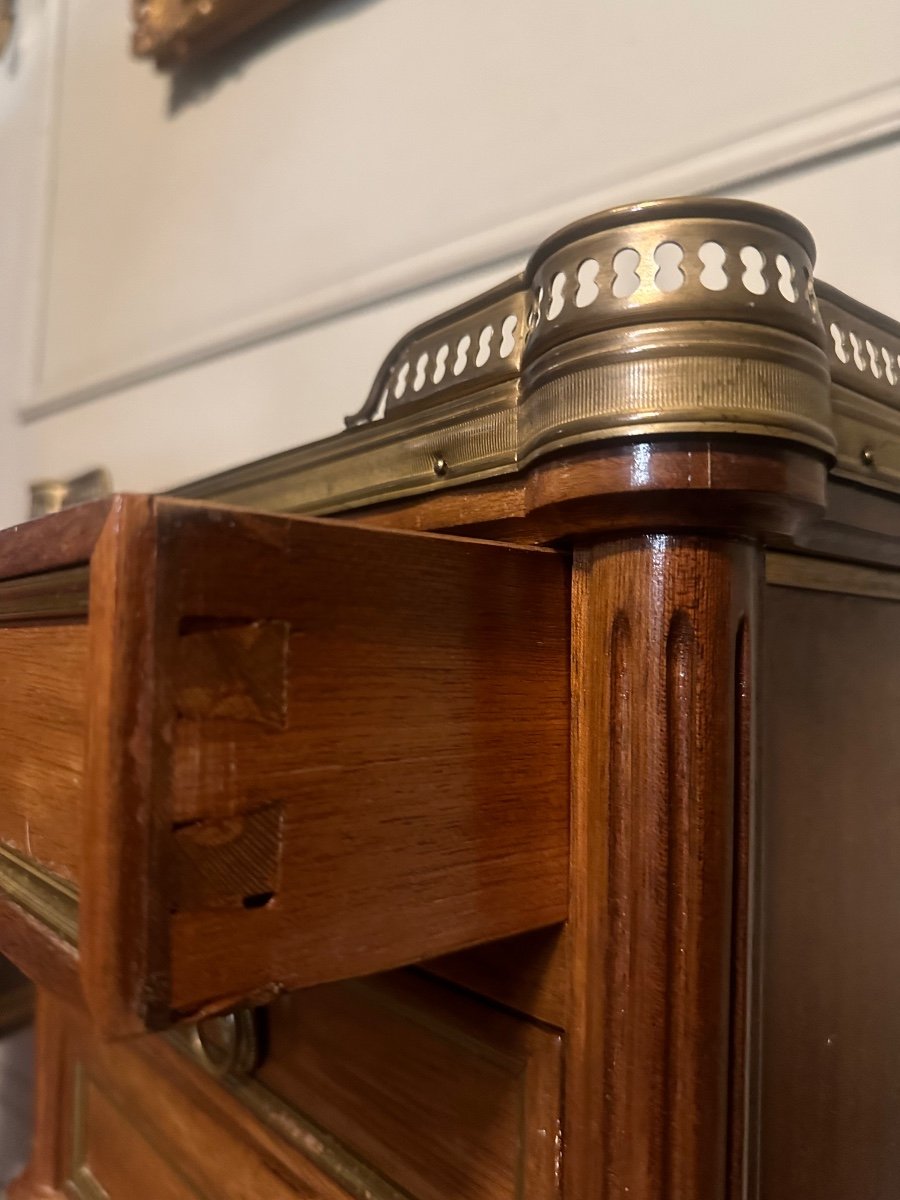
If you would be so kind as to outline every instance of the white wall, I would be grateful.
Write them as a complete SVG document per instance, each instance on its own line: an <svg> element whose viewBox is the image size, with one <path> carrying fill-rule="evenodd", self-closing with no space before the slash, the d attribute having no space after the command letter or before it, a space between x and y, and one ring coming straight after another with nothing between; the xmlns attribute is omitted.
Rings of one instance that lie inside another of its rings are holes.
<svg viewBox="0 0 900 1200"><path fill-rule="evenodd" d="M22 513L27 467L23 457L22 434L16 419L17 409L37 393L37 355L40 338L40 312L43 278L43 260L54 111L53 90L58 42L56 6L43 0L20 0L13 39L0 62L0 525Z"/></svg>
<svg viewBox="0 0 900 1200"><path fill-rule="evenodd" d="M103 463L122 489L155 489L332 432L361 402L381 358L406 327L516 269L529 247L563 222L610 203L700 189L751 196L791 209L811 226L820 246L820 275L876 306L900 313L900 239L895 200L900 184L900 10L865 0L851 14L840 3L630 0L335 0L300 9L203 69L173 79L128 55L128 0L18 0L39 35L26 55L31 90L12 80L33 125L56 104L50 156L27 136L29 179L0 164L0 195L30 196L31 220L47 236L20 238L18 262L0 241L0 315L11 313L36 278L36 323L17 339L30 370L13 375L0 359L4 398L25 416L2 440L20 476L67 475ZM22 136L6 111L0 117L0 146ZM0 491L0 522L19 515L9 487Z"/></svg>

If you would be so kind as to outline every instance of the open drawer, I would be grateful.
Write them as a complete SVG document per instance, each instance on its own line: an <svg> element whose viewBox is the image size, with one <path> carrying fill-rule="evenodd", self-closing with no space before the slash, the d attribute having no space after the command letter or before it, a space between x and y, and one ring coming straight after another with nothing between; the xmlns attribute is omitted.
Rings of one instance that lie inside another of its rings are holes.
<svg viewBox="0 0 900 1200"><path fill-rule="evenodd" d="M561 554L449 537L369 529L346 522L259 514L158 498L122 495L0 533L0 948L39 983L84 1000L105 1034L155 1028L292 989L380 971L563 920L567 914L568 722L568 564Z"/></svg>

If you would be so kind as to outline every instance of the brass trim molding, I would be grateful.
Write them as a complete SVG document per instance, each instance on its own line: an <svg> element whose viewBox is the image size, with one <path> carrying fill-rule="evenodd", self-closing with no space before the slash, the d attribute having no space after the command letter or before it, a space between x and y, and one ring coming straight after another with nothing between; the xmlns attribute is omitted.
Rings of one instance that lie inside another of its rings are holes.
<svg viewBox="0 0 900 1200"><path fill-rule="evenodd" d="M89 567L82 566L0 581L0 624L26 620L74 618L80 620L87 618L89 603Z"/></svg>
<svg viewBox="0 0 900 1200"><path fill-rule="evenodd" d="M217 1079L220 1086L233 1097L265 1127L279 1136L300 1152L356 1200L410 1200L408 1195L359 1159L338 1140L279 1097L252 1075L260 1053L256 1024L261 1018L261 1013L244 1008L234 1012L234 1054L228 1063L217 1057L211 1061L199 1041L196 1027L174 1030L164 1035L171 1045Z"/></svg>
<svg viewBox="0 0 900 1200"><path fill-rule="evenodd" d="M561 449L626 437L678 434L775 438L822 455L836 475L878 490L900 492L900 325L813 278L813 240L803 225L778 210L742 201L695 198L651 202L604 212L566 228L540 245L523 273L403 336L385 360L365 402L340 435L180 487L172 494L284 511L329 514L514 473Z"/></svg>
<svg viewBox="0 0 900 1200"><path fill-rule="evenodd" d="M4 845L0 845L0 891L25 911L39 920L70 945L78 946L78 896L75 888L60 878L49 873L33 861Z"/></svg>

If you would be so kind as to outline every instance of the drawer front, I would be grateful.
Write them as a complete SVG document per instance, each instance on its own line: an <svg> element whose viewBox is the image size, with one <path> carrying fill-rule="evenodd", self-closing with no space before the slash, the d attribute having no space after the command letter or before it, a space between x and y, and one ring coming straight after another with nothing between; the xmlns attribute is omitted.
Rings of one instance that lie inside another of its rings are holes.
<svg viewBox="0 0 900 1200"><path fill-rule="evenodd" d="M289 1140L268 1129L188 1058L160 1037L128 1043L105 1043L93 1033L82 1013L42 993L39 1000L37 1032L36 1129L31 1161L22 1178L9 1188L10 1200L34 1200L55 1197L82 1200L243 1200L253 1197L280 1200L349 1200L348 1193L313 1163Z"/></svg>
<svg viewBox="0 0 900 1200"><path fill-rule="evenodd" d="M83 538L56 536L57 561L46 550L64 513L18 530L14 553L0 536L0 570L19 573L0 587L0 674L12 684L0 723L8 749L0 804L0 947L47 987L80 991L105 1032L120 1034L155 1028L286 990L366 975L557 923L567 917L568 817L568 564L553 553L429 535L371 530L340 522L252 514L132 496L112 501ZM44 569L40 603L21 600L29 564Z"/></svg>
<svg viewBox="0 0 900 1200"><path fill-rule="evenodd" d="M77 883L80 859L79 824L83 788L87 662L87 625L69 622L0 627L0 785L0 844L19 856L42 863L46 869L71 883Z"/></svg>
<svg viewBox="0 0 900 1200"><path fill-rule="evenodd" d="M59 1192L88 1200L104 1195L110 1200L185 1200L196 1197L352 1200L559 1200L562 1046L561 1036L452 990L402 972L360 983L333 984L279 1001L271 1011L256 1014L258 1066L252 1059L220 1078L199 1064L185 1035L113 1043L102 1041L75 1010L42 996L39 1018L38 1136L33 1161L13 1200Z"/></svg>
<svg viewBox="0 0 900 1200"><path fill-rule="evenodd" d="M561 1133L562 1038L559 1034L407 971L308 990L275 1002L268 1016L268 1055L258 1072L258 1080L274 1095L300 1112L416 1200L551 1200L559 1196Z"/></svg>

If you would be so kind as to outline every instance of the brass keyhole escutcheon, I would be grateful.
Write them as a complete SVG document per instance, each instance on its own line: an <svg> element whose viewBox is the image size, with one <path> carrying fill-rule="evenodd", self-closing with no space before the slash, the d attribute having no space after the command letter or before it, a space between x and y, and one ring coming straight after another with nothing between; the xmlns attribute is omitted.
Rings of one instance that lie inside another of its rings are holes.
<svg viewBox="0 0 900 1200"><path fill-rule="evenodd" d="M0 0L0 57L4 54L8 47L13 31L15 15L15 0Z"/></svg>

